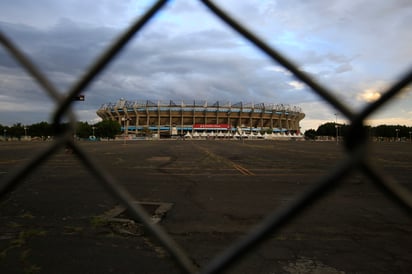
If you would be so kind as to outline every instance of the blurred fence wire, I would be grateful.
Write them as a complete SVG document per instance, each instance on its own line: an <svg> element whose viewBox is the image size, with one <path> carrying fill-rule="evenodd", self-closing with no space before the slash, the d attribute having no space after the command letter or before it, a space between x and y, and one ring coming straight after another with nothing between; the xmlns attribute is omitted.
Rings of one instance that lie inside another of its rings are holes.
<svg viewBox="0 0 412 274"><path fill-rule="evenodd" d="M18 187L26 177L55 153L61 147L70 146L81 161L116 200L127 206L133 216L143 223L146 228L167 250L184 273L218 273L228 268L241 259L243 255L249 253L262 242L302 212L311 204L338 186L340 182L354 170L360 171L366 176L386 195L412 216L412 194L400 184L379 172L368 159L367 140L367 133L363 125L365 120L412 82L412 69L406 72L402 78L392 86L377 100L356 113L334 96L332 92L318 83L296 65L243 26L211 1L204 0L200 1L214 14L242 36L253 44L269 58L291 72L296 78L303 82L350 121L350 129L345 139L345 149L346 155L329 174L319 180L308 190L286 207L268 216L255 228L225 251L217 256L209 263L201 269L193 263L188 254L159 226L152 223L150 218L141 206L133 202L133 198L121 184L101 167L77 144L73 141L71 133L74 129L76 118L72 110L72 98L81 94L86 88L107 66L133 37L168 3L164 0L157 2L120 35L118 39L105 51L95 61L86 73L76 81L66 93L60 93L56 88L31 61L5 34L0 32L0 42L9 52L12 57L34 78L48 96L55 100L55 108L53 114L53 124L56 136L53 142L45 149L30 159L26 164L11 171L3 179L0 186L0 199ZM63 129L58 127L63 119L69 119L71 126Z"/></svg>

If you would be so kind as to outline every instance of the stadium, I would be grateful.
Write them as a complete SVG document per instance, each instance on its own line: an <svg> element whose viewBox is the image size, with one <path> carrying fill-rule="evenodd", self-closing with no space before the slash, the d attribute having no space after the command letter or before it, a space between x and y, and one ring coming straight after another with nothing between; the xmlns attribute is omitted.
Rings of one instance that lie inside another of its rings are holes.
<svg viewBox="0 0 412 274"><path fill-rule="evenodd" d="M176 102L171 100L166 102L145 100L141 101L129 101L121 99L115 103L108 103L101 106L96 114L104 120L109 119L120 122L123 136L129 138L141 136L149 133L159 137L183 136L193 138L211 137L234 138L240 138L301 137L299 122L306 116L299 107L280 104L271 104L261 103L257 104L240 102L233 104L229 102L224 103L217 101L210 103L204 100L196 101L182 101Z"/></svg>

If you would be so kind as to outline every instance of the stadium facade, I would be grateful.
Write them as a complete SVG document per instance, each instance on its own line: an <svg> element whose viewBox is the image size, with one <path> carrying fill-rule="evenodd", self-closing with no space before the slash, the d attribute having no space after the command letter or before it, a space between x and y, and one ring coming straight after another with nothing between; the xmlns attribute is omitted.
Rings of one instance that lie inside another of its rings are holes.
<svg viewBox="0 0 412 274"><path fill-rule="evenodd" d="M143 101L128 101L121 99L115 103L108 103L101 106L97 111L97 115L103 119L108 119L117 121L121 124L121 128L124 135L133 135L137 136L144 132L151 131L155 134L172 136L206 132L215 133L235 134L240 132L246 132L250 134L263 132L275 134L300 135L300 121L306 116L299 107L279 104L271 104L261 103L257 104L240 102L233 104L229 102L224 103L217 101L210 103L206 101L182 101L176 102L171 100L166 102L145 100Z"/></svg>

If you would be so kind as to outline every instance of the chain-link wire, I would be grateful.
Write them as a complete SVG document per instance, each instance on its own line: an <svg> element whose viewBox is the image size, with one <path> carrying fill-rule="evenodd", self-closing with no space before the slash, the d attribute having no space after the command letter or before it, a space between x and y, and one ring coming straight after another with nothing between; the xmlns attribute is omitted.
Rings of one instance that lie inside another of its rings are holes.
<svg viewBox="0 0 412 274"><path fill-rule="evenodd" d="M141 206L135 203L131 194L114 178L101 167L77 144L73 140L71 135L76 119L71 107L73 97L80 94L105 68L130 40L137 33L166 5L166 0L156 2L144 15L137 20L102 54L79 80L62 96L53 85L30 60L13 42L0 32L0 42L21 65L38 83L50 97L55 100L55 109L53 117L53 124L56 136L53 142L23 165L11 171L4 177L0 187L0 199L4 199L9 193L20 185L24 179L49 158L60 148L66 145L71 147L76 155L90 172L106 189L111 195L128 208L133 217L139 220L145 227L169 252L184 273L218 273L229 267L244 255L250 252L266 239L300 214L310 205L316 202L334 188L355 170L361 171L367 177L386 195L401 206L408 214L412 215L412 196L411 192L391 178L382 174L373 166L368 157L367 142L367 135L363 124L366 118L372 114L396 95L400 93L403 88L412 82L412 69L402 78L385 92L377 101L368 105L356 113L336 98L330 90L315 81L284 56L268 45L261 39L247 29L212 2L205 0L200 1L213 13L253 44L275 62L281 65L288 70L297 78L309 86L312 90L345 116L351 123L350 129L345 139L345 147L346 157L338 163L333 171L318 180L314 185L286 207L268 216L255 228L221 254L217 255L211 262L202 269L198 269L189 256L160 226L152 223L148 215ZM69 119L71 126L62 130L59 126L61 121L66 117Z"/></svg>

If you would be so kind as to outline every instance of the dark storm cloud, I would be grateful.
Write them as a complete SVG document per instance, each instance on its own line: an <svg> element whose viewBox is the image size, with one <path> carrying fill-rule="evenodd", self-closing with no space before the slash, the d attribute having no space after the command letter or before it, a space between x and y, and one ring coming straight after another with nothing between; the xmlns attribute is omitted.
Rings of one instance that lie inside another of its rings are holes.
<svg viewBox="0 0 412 274"><path fill-rule="evenodd" d="M195 99L266 102L274 102L279 99L287 99L278 91L292 88L285 83L285 78L291 78L282 73L261 70L272 63L243 52L244 44L231 30L209 29L181 33L168 31L170 27L161 25L152 30L140 32L132 42L96 81L85 91L87 100L76 108L94 110L102 103L114 101L121 97L129 99L164 99L191 100ZM51 28L37 28L21 24L1 23L1 27L13 40L17 45L23 49L59 89L64 91L72 85L74 81L107 46L110 41L119 34L119 30L80 23L67 18L60 18ZM27 76L26 80L4 92L29 96L33 105L50 109L50 102L45 103L45 94ZM12 68L19 68L9 57L0 59L0 65L12 75ZM31 108L21 105L27 111ZM194 7L188 6L186 11ZM56 9L60 7L50 6ZM17 103L13 101L9 105ZM7 54L2 51L3 56Z"/></svg>
<svg viewBox="0 0 412 274"><path fill-rule="evenodd" d="M269 100L258 94L265 91L270 83L274 84L271 89L275 90L285 75L268 71L261 72L263 68L272 62L259 58L250 56L239 52L244 46L233 34L227 31L209 30L193 33L173 35L164 34L163 36L156 32L148 34L144 33L136 39L101 78L100 80L115 83L116 89L131 94L132 98L146 98L148 91L152 97L158 99L167 98L188 100L209 98L215 100L222 98L234 101L240 98L244 100ZM275 98L272 93L272 97L274 102Z"/></svg>
<svg viewBox="0 0 412 274"><path fill-rule="evenodd" d="M108 28L83 28L68 19L63 19L56 26L48 30L35 29L27 26L9 24L0 22L0 27L14 42L18 46L44 71L49 71L71 73L82 71L114 36L115 32ZM9 65L3 63L3 59L0 59L0 65Z"/></svg>
<svg viewBox="0 0 412 274"><path fill-rule="evenodd" d="M44 30L20 24L15 24L0 22L0 28L32 61L60 91L65 92L74 82L75 78L80 76L91 63L109 43L117 33L111 29L102 27L82 28L70 20L64 19L52 28ZM49 97L16 62L5 49L0 48L0 71L2 75L0 83L4 84L1 92L5 96L2 101L2 110L13 111L17 120L27 120L27 111L41 112L50 111L52 107ZM41 117L45 120L50 115L29 115L33 119ZM6 117L13 116L3 114L1 123L5 123ZM26 99L31 104L22 104ZM96 109L96 105L85 104Z"/></svg>

